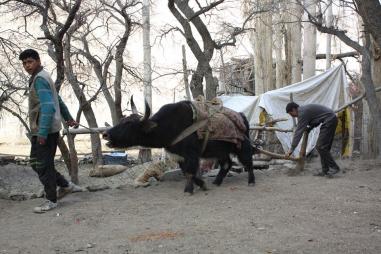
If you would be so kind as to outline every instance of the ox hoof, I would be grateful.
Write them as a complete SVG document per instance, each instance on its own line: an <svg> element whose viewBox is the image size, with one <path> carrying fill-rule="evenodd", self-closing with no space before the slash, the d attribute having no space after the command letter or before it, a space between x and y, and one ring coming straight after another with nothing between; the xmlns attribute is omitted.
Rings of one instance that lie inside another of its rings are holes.
<svg viewBox="0 0 381 254"><path fill-rule="evenodd" d="M222 183L222 181L218 181L217 179L213 181L213 184L217 186L220 186Z"/></svg>
<svg viewBox="0 0 381 254"><path fill-rule="evenodd" d="M184 192L184 195L187 196L192 196L193 194L193 192Z"/></svg>
<svg viewBox="0 0 381 254"><path fill-rule="evenodd" d="M248 183L248 186L252 186L251 187L255 186L255 182L251 182L253 183Z"/></svg>
<svg viewBox="0 0 381 254"><path fill-rule="evenodd" d="M203 191L208 191L209 190L207 186L206 185L205 183L202 187L199 188Z"/></svg>

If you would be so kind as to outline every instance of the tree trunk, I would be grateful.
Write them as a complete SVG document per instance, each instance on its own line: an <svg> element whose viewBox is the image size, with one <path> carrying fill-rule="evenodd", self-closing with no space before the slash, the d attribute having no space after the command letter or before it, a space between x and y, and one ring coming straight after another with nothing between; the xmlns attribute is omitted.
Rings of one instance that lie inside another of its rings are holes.
<svg viewBox="0 0 381 254"><path fill-rule="evenodd" d="M316 65L316 28L313 24L309 22L304 22L304 29L303 52L303 80L307 79L315 75ZM315 18L316 14L316 0L304 0L304 6L308 12L305 13L306 17L305 20L308 21L308 13Z"/></svg>
<svg viewBox="0 0 381 254"><path fill-rule="evenodd" d="M183 73L184 85L186 93L187 100L192 100L191 91L190 92L189 82L189 78L188 80L189 73L187 68L187 64L186 53L185 45L182 45L182 52L183 60L182 58L183 68Z"/></svg>
<svg viewBox="0 0 381 254"><path fill-rule="evenodd" d="M285 84L291 84L292 82L292 69L291 60L292 56L291 43L291 32L288 24L286 24L285 27L286 27L285 31L283 35L284 40L285 60L285 65L284 69L285 73Z"/></svg>
<svg viewBox="0 0 381 254"><path fill-rule="evenodd" d="M206 83L205 96L207 100L210 100L216 97L217 88L218 86L218 82L215 81L217 81L213 75L212 69L208 63L207 66L205 68L205 79Z"/></svg>
<svg viewBox="0 0 381 254"><path fill-rule="evenodd" d="M189 1L173 0L168 0L168 6L171 12L181 25L183 29L183 34L189 47L196 58L198 62L196 70L192 76L190 87L194 99L200 95L204 95L203 90L203 82L204 76L206 81L206 89L211 93L206 96L211 97L215 96L215 92L211 92L215 89L216 84L215 84L211 68L209 64L212 58L216 44L212 38L208 29L203 21L194 11L189 5ZM203 44L203 49L201 49L200 45L194 37L190 23L192 23L201 37Z"/></svg>
<svg viewBox="0 0 381 254"><path fill-rule="evenodd" d="M375 157L381 158L381 144L380 139L381 141L381 111L380 102L376 95L374 83L372 79L372 73L371 58L370 54L364 52L362 62L362 71L361 82L365 89L367 101L371 115L371 118L373 122L374 126L373 130L376 138L377 151L376 152L377 156Z"/></svg>
<svg viewBox="0 0 381 254"><path fill-rule="evenodd" d="M192 76L191 80L190 87L192 94L193 98L196 98L201 95L202 96L204 96L203 87L203 81L204 75L202 69L202 64L198 62L196 70Z"/></svg>
<svg viewBox="0 0 381 254"><path fill-rule="evenodd" d="M70 159L71 169L70 173L71 181L76 184L79 184L78 171L78 160L77 153L75 147L75 143L74 138L75 140L75 135L68 134L67 136L67 140L70 153Z"/></svg>
<svg viewBox="0 0 381 254"><path fill-rule="evenodd" d="M275 88L273 80L273 76L272 47L272 17L270 13L265 12L265 13L258 14L255 20L255 31L253 35L254 53L255 75L255 95L259 95L264 93ZM269 4L269 0L260 2L265 6ZM258 0L258 4L260 4Z"/></svg>
<svg viewBox="0 0 381 254"><path fill-rule="evenodd" d="M358 11L364 22L366 29L372 36L376 42L378 48L381 48L381 5L379 0L355 0L354 2L356 3Z"/></svg>
<svg viewBox="0 0 381 254"><path fill-rule="evenodd" d="M327 71L330 67L331 69L331 53L332 35L330 34L326 34L327 38L326 39L326 69ZM333 21L332 4L332 0L329 0L327 4L328 4L328 8L326 14L326 26L328 27L332 27L333 25Z"/></svg>
<svg viewBox="0 0 381 254"><path fill-rule="evenodd" d="M376 84L381 84L381 53L380 49L377 44L373 39L372 42L372 52L371 65L372 79L375 85ZM369 128L368 139L370 149L369 152L372 158L376 157L380 154L381 150L377 147L380 142L380 139L376 139L377 135L376 130L377 132L376 122L371 119L370 118ZM377 93L379 94L376 94L376 98L379 104L381 101L381 94Z"/></svg>
<svg viewBox="0 0 381 254"><path fill-rule="evenodd" d="M63 158L65 164L67 168L69 175L71 175L72 169L70 157L70 153L68 148L63 138L63 136L60 136L58 142L58 148L60 149L61 155Z"/></svg>
<svg viewBox="0 0 381 254"><path fill-rule="evenodd" d="M284 27L282 11L280 9L279 12L275 14L274 19L275 19L275 23L274 27L275 31L274 38L275 58L276 64L276 89L278 89L282 87L286 84L285 77L285 61L283 58L283 49L284 51L283 39Z"/></svg>
<svg viewBox="0 0 381 254"><path fill-rule="evenodd" d="M301 28L302 8L299 4L295 3L289 3L289 22L287 26L290 32L289 36L290 44L290 53L291 75L291 83L296 83L301 81L302 68L301 49Z"/></svg>
<svg viewBox="0 0 381 254"><path fill-rule="evenodd" d="M89 127L92 128L97 128L98 126L95 115L90 103L87 101L86 96L80 86L81 85L74 73L72 64L70 56L71 40L70 42L71 37L69 33L65 40L65 44L64 51L66 67L65 69L67 78L79 102L80 107L79 111L83 111L85 117ZM101 140L98 134L90 134L91 141L91 145L93 161L93 166L99 165L103 164ZM75 119L79 122L80 119ZM82 86L86 86L83 83Z"/></svg>
<svg viewBox="0 0 381 254"><path fill-rule="evenodd" d="M143 22L143 39L144 61L144 75L143 79L144 87L144 97L152 110L152 79L151 60L151 56L150 33L150 0L143 0L142 16ZM141 149L139 152L139 159L142 163L152 160L151 153L151 149Z"/></svg>

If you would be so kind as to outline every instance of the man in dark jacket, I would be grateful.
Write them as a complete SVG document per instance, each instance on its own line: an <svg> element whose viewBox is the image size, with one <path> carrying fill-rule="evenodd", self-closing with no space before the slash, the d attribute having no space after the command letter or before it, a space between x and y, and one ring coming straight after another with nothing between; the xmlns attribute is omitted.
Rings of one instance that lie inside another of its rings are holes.
<svg viewBox="0 0 381 254"><path fill-rule="evenodd" d="M286 107L286 112L292 116L298 118L298 123L295 131L290 150L285 155L290 156L298 145L303 135L304 131L312 129L321 125L319 137L316 146L316 148L319 153L321 160L322 170L323 171L315 175L320 176L326 176L331 177L341 170L334 160L330 152L334 138L335 133L338 122L336 115L332 110L322 105L316 104L311 104L300 106L292 101Z"/></svg>
<svg viewBox="0 0 381 254"><path fill-rule="evenodd" d="M38 175L41 182L44 186L47 201L43 204L34 208L34 212L41 213L51 210L57 207L57 199L62 197L66 194L75 191L80 191L80 187L66 180L60 173L56 171L54 164L54 159L57 147L60 128L61 130L61 115L68 125L73 127L78 125L73 119L66 106L58 95L54 84L48 72L45 71L41 65L40 58L38 52L32 49L27 49L20 54L19 58L22 62L24 68L31 76L29 83L29 121L31 133L31 147L30 162L33 169ZM57 186L59 187L57 195Z"/></svg>

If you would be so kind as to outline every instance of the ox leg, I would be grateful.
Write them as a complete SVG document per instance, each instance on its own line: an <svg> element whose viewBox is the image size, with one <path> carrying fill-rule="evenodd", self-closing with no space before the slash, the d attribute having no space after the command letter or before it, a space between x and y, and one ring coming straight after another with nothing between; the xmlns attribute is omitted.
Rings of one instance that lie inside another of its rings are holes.
<svg viewBox="0 0 381 254"><path fill-rule="evenodd" d="M190 193L188 194L192 195L194 191L193 177L194 176L188 173L187 172L185 176L186 178L186 183L184 191L184 193Z"/></svg>
<svg viewBox="0 0 381 254"><path fill-rule="evenodd" d="M185 174L186 179L186 183L184 191L186 193L193 194L194 190L194 183L198 184L201 183L197 180L195 181L197 171L199 166L199 162L198 158L187 158L184 162L180 163L180 166L182 170ZM201 180L203 182L200 178L199 180Z"/></svg>
<svg viewBox="0 0 381 254"><path fill-rule="evenodd" d="M201 190L206 191L208 190L205 182L200 178L196 176L194 176L193 179L194 183L199 186Z"/></svg>
<svg viewBox="0 0 381 254"><path fill-rule="evenodd" d="M226 176L230 169L232 165L232 162L229 157L228 158L221 160L219 160L220 168L219 172L216 177L212 184L219 186L222 184L223 180Z"/></svg>
<svg viewBox="0 0 381 254"><path fill-rule="evenodd" d="M253 150L249 142L245 140L242 144L242 146L241 151L237 154L238 156L239 161L243 164L248 173L248 185L250 186L254 186L255 182L255 176L253 170L253 162L252 160Z"/></svg>

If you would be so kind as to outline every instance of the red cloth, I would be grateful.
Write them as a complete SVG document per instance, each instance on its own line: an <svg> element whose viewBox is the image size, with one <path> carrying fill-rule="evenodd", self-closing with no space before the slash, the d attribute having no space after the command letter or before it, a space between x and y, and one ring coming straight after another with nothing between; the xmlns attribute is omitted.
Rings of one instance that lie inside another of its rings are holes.
<svg viewBox="0 0 381 254"><path fill-rule="evenodd" d="M209 119L208 124L204 127L197 131L199 139L204 139L206 133L208 129L209 133L209 140L215 140L224 141L236 144L238 148L241 146L241 142L244 140L247 129L245 125L242 117L239 113L227 108L223 107L221 103L217 101L211 102L199 101L195 101L194 105L197 110L197 121Z"/></svg>

